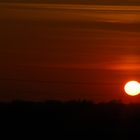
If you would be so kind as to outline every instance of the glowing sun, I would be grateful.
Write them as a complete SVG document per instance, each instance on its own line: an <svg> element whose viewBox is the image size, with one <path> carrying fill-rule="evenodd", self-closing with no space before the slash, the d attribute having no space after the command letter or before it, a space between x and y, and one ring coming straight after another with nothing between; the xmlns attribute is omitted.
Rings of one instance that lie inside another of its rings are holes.
<svg viewBox="0 0 140 140"><path fill-rule="evenodd" d="M130 81L126 83L124 87L125 92L129 95L132 96L134 96L140 94L140 83L136 81Z"/></svg>

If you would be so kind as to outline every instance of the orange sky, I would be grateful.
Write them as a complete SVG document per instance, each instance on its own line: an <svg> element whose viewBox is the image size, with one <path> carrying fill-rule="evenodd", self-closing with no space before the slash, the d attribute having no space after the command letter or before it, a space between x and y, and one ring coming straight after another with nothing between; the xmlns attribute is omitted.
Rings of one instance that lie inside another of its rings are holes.
<svg viewBox="0 0 140 140"><path fill-rule="evenodd" d="M36 100L59 99L63 100L80 99L86 99L96 101L106 101L115 99L128 100L139 100L138 97L134 99L128 97L124 93L123 86L128 80L135 79L140 81L140 76L139 72L140 68L140 57L139 55L140 51L139 32L140 12L138 6L131 7L129 6L105 7L101 6L97 6L65 5L57 5L43 4L39 5L31 4L17 4L13 5L0 5L0 28L1 32L0 39L1 37L0 46L0 62L1 66L0 73L0 93L1 91L0 98L2 100L21 99Z"/></svg>
<svg viewBox="0 0 140 140"><path fill-rule="evenodd" d="M76 3L81 4L96 4L100 5L98 4L103 5L140 5L140 1L138 0L1 0L0 2L3 3L54 3L65 4L63 3L67 4L65 3L70 4L70 3L73 4L78 4Z"/></svg>

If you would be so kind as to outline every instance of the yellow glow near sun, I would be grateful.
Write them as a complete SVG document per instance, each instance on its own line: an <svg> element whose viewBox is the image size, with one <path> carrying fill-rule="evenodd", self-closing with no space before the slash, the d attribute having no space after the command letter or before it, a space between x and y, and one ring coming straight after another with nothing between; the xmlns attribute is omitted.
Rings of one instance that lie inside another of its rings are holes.
<svg viewBox="0 0 140 140"><path fill-rule="evenodd" d="M126 83L124 87L125 92L129 95L132 96L138 95L140 92L140 83L136 81L130 81Z"/></svg>

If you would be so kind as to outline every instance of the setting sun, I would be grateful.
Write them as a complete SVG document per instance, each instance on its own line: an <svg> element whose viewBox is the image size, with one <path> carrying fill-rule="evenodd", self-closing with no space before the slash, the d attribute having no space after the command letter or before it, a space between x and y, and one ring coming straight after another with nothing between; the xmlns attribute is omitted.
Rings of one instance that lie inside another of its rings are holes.
<svg viewBox="0 0 140 140"><path fill-rule="evenodd" d="M140 83L136 81L130 81L126 83L124 87L125 92L129 95L132 96L138 95L140 92Z"/></svg>

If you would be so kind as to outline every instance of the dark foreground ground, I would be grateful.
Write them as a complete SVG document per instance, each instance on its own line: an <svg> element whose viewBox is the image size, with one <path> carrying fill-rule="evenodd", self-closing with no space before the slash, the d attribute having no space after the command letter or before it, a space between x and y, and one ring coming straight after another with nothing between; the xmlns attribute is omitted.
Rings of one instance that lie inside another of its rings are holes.
<svg viewBox="0 0 140 140"><path fill-rule="evenodd" d="M109 138L117 140L120 139L135 139L135 137L140 137L140 104L122 104L121 102L115 101L104 103L95 104L90 102L84 101L77 101L79 102L73 101L69 102L49 101L44 103L26 102L16 102L18 101L10 103L0 103L0 126L2 130L7 132L11 131L15 131L15 134L20 133L22 134L20 136L33 133L34 137L37 134L44 135L47 137L54 137L67 136L65 137L72 136L89 136L96 139L109 139Z"/></svg>

